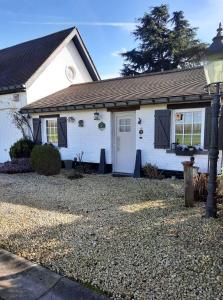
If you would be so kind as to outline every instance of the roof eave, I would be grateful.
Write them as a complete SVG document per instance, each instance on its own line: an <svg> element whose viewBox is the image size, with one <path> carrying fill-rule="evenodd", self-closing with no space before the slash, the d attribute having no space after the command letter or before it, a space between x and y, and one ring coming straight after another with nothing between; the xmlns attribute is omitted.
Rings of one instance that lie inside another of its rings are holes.
<svg viewBox="0 0 223 300"><path fill-rule="evenodd" d="M75 28L76 34L73 38L73 41L79 52L79 53L83 60L89 73L94 81L96 81L101 80L101 79L96 67L92 58L77 28ZM77 37L78 41L77 39L75 42L75 37ZM83 53L79 50L83 49ZM78 42L78 44L77 45L77 40Z"/></svg>
<svg viewBox="0 0 223 300"><path fill-rule="evenodd" d="M152 98L136 100L119 101L113 102L115 101L99 103L85 104L80 104L76 105L74 104L54 107L28 108L25 107L20 110L22 114L31 113L51 112L60 111L72 111L76 110L97 109L101 108L122 107L127 107L135 105L145 105L164 104L175 103L173 104L182 103L189 103L201 101L205 101L209 102L211 100L211 96L207 94L201 94L199 95L198 94L194 95L176 96L170 97L156 98Z"/></svg>
<svg viewBox="0 0 223 300"><path fill-rule="evenodd" d="M13 85L2 87L0 87L0 95L8 94L12 93L25 92L26 90L26 89L25 85L21 84L22 85Z"/></svg>

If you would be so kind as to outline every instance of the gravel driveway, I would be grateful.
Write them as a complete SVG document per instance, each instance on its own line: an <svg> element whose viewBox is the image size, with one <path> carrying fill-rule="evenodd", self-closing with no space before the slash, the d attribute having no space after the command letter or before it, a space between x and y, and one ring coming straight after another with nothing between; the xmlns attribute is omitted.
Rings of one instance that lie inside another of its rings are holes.
<svg viewBox="0 0 223 300"><path fill-rule="evenodd" d="M159 181L155 180L126 178L114 178L109 175L87 175L82 179L70 181L62 174L58 176L50 177L39 176L34 174L23 174L21 175L0 175L0 246L28 259L39 263L55 271L107 292L114 299L205 299L223 299L223 216L216 220L201 218L204 209L200 205L192 209L184 208L182 181L165 180Z"/></svg>

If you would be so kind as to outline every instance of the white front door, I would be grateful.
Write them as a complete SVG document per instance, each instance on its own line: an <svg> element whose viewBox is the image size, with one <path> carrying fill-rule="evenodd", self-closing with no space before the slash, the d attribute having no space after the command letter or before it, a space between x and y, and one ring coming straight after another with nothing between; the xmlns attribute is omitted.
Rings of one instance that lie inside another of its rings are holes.
<svg viewBox="0 0 223 300"><path fill-rule="evenodd" d="M128 173L132 174L134 171L136 152L136 117L135 112L117 112L114 116L114 143L113 167L113 171L115 172Z"/></svg>

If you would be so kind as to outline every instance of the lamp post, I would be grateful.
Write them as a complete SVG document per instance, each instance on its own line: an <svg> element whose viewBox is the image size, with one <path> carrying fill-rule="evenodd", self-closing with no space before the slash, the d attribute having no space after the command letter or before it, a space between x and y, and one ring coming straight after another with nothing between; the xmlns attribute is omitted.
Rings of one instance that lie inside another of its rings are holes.
<svg viewBox="0 0 223 300"><path fill-rule="evenodd" d="M204 63L204 69L208 84L207 86L210 93L214 94L212 101L211 108L211 137L209 151L210 166L209 168L208 191L206 206L206 217L217 217L217 202L216 198L217 176L217 164L219 152L218 149L218 132L219 114L221 103L221 88L223 85L223 29L220 22L216 37L214 37L212 43L207 50L206 60Z"/></svg>

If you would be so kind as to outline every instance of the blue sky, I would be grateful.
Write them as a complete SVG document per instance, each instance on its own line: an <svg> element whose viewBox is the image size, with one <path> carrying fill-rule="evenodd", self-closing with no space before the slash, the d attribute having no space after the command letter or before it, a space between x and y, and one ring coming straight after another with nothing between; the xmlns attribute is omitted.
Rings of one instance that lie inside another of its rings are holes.
<svg viewBox="0 0 223 300"><path fill-rule="evenodd" d="M164 3L169 5L170 11L183 10L187 18L193 26L199 27L198 36L203 42L210 42L215 32L219 22L223 20L223 0L173 0L169 1L149 0L43 0L0 0L0 28L1 36L0 40L2 48L34 38L67 28L76 25L80 32L102 78L108 78L118 76L122 65L122 58L117 54L121 51L132 49L136 45L131 32L134 28L136 19L151 7Z"/></svg>

